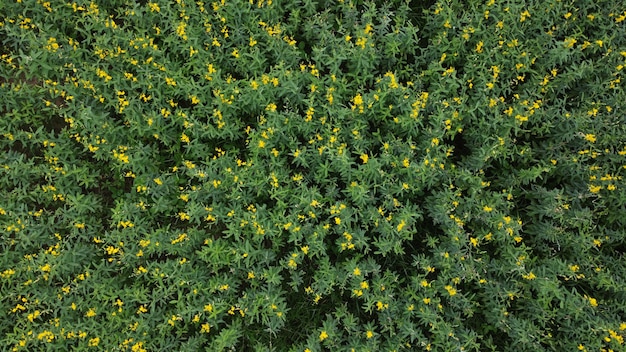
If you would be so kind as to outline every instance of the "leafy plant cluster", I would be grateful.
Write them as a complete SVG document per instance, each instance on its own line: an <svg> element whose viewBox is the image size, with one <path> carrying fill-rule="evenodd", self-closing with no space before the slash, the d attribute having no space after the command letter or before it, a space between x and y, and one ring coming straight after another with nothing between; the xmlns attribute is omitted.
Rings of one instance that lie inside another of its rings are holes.
<svg viewBox="0 0 626 352"><path fill-rule="evenodd" d="M626 62L626 6L610 0L486 1L231 0L69 1L18 0L0 2L0 251L0 343L13 351L60 350L161 351L250 351L454 351L623 351L626 326L625 194L626 140L624 69Z"/></svg>

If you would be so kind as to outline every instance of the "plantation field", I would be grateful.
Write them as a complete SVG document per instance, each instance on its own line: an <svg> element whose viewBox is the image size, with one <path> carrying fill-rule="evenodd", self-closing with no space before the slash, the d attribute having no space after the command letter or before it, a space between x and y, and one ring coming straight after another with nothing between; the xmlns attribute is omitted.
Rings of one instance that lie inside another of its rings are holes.
<svg viewBox="0 0 626 352"><path fill-rule="evenodd" d="M626 2L610 0L481 1L441 0L245 0L192 1L188 0L5 0L0 3L0 351L626 351L626 95L621 78L626 70Z"/></svg>

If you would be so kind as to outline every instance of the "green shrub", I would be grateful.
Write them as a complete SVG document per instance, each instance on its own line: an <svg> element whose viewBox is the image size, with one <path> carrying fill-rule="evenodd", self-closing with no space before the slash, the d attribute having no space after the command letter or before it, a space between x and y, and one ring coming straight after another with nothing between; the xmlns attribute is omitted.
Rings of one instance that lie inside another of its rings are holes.
<svg viewBox="0 0 626 352"><path fill-rule="evenodd" d="M393 2L252 0L246 1L65 1L19 0L0 3L0 122L2 157L0 161L0 342L14 351L65 350L196 351L200 350L379 351L421 350L434 351L621 351L626 320L625 206L626 132L623 75L626 58L626 6L614 1L485 2L481 1Z"/></svg>

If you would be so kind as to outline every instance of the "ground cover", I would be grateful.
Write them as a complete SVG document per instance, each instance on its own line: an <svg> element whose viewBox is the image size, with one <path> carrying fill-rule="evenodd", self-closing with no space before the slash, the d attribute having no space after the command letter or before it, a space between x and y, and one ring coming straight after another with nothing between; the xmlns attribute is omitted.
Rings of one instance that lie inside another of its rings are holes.
<svg viewBox="0 0 626 352"><path fill-rule="evenodd" d="M289 1L285 0L215 1L59 1L23 0L0 2L0 344L14 351L62 350L153 351L404 351L623 351L626 322L625 204L626 126L623 73L626 62L626 5L616 1Z"/></svg>

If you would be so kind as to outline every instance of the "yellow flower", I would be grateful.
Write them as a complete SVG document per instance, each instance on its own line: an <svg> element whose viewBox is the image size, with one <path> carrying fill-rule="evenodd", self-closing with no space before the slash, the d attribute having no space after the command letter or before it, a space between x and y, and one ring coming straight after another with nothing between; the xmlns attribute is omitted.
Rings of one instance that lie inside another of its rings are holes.
<svg viewBox="0 0 626 352"><path fill-rule="evenodd" d="M474 247L478 246L478 239L474 237L470 237L470 242L472 245Z"/></svg>
<svg viewBox="0 0 626 352"><path fill-rule="evenodd" d="M564 41L564 44L567 48L571 48L576 44L577 40L573 38L569 38Z"/></svg>
<svg viewBox="0 0 626 352"><path fill-rule="evenodd" d="M602 186L593 185L589 185L589 189L591 193L598 193L602 188Z"/></svg>
<svg viewBox="0 0 626 352"><path fill-rule="evenodd" d="M47 40L48 45L45 46L46 50L53 52L56 52L59 48L59 46L56 40L56 38L52 37Z"/></svg>
<svg viewBox="0 0 626 352"><path fill-rule="evenodd" d="M515 119L521 122L525 122L528 121L528 117L526 116L524 116L519 114L515 116Z"/></svg>
<svg viewBox="0 0 626 352"><path fill-rule="evenodd" d="M27 319L31 322L32 322L40 315L40 311L38 310L35 311L35 312L28 314Z"/></svg>
<svg viewBox="0 0 626 352"><path fill-rule="evenodd" d="M363 162L363 164L366 164L367 163L369 158L368 154L362 154L360 157Z"/></svg>
<svg viewBox="0 0 626 352"><path fill-rule="evenodd" d="M187 234L185 233L181 233L177 238L172 240L171 243L172 245L180 243L183 241L187 238ZM182 212L178 214L181 215L179 214L183 214L187 215L188 214ZM183 220L185 219L181 217L182 221Z"/></svg>
<svg viewBox="0 0 626 352"><path fill-rule="evenodd" d="M525 11L521 13L520 18L520 22L524 22L528 17L531 17L531 15L528 10L525 10Z"/></svg>
<svg viewBox="0 0 626 352"><path fill-rule="evenodd" d="M151 3L153 2L149 3L148 4L151 11L152 12L160 12L160 8L158 4L156 3Z"/></svg>
<svg viewBox="0 0 626 352"><path fill-rule="evenodd" d="M592 143L595 143L596 141L596 136L593 134L585 134L584 139Z"/></svg>
<svg viewBox="0 0 626 352"><path fill-rule="evenodd" d="M319 340L322 341L328 338L328 335L326 331L325 330L321 332L319 336Z"/></svg>
<svg viewBox="0 0 626 352"><path fill-rule="evenodd" d="M453 296L457 294L457 290L450 285L446 285L445 288L448 292L450 296Z"/></svg>
<svg viewBox="0 0 626 352"><path fill-rule="evenodd" d="M180 22L177 27L176 31L177 35L183 39L183 40L187 40L188 38L186 34L186 23L184 22Z"/></svg>

